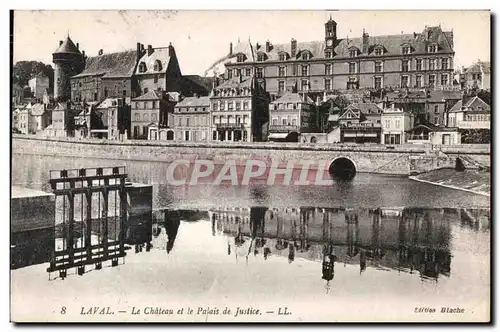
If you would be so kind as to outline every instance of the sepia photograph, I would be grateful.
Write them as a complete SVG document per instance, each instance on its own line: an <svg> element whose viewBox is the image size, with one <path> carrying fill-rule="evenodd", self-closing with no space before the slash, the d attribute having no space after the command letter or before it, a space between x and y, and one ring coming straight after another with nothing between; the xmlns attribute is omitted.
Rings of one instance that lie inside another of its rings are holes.
<svg viewBox="0 0 500 332"><path fill-rule="evenodd" d="M219 322L346 323L490 323L492 319L491 133L491 11L485 10L37 10L10 10L10 157L10 202L10 319L11 323L95 322L215 323Z"/></svg>

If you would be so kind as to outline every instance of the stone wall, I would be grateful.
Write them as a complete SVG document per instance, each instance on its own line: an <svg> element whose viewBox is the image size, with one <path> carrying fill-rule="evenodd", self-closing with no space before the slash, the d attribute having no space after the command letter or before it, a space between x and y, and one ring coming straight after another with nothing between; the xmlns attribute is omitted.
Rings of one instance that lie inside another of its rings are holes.
<svg viewBox="0 0 500 332"><path fill-rule="evenodd" d="M342 157L350 159L355 165L358 172L368 172L392 174L410 174L410 157L415 157L429 155L428 158L437 158L438 154L431 153L430 149L423 146L407 145L392 147L381 145L300 144L294 143L256 143L202 142L192 143L186 142L130 141L82 140L66 138L41 138L22 135L14 135L12 142L12 153L63 156L94 157L110 159L170 162L180 159L191 160L202 159L211 160L216 164L222 164L229 160L235 160L237 165L245 165L248 160L256 159L265 161L268 166L274 165L285 167L290 160L296 167L300 167L300 163L305 160L315 162L310 168L315 169L319 165L328 167L331 162L337 158ZM464 148L458 147L448 147L454 161L457 154L466 155L473 159L489 165L489 147ZM419 171L422 169L431 170L436 165L451 165L451 161L430 162L430 169L425 166L418 166ZM444 153L438 155L446 159Z"/></svg>

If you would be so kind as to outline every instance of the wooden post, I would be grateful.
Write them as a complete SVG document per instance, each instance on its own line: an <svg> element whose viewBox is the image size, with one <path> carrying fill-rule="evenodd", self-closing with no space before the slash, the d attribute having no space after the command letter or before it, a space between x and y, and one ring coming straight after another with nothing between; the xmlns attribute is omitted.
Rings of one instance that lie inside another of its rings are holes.
<svg viewBox="0 0 500 332"><path fill-rule="evenodd" d="M103 211L104 215L102 219L103 229L103 238L102 242L104 246L104 260L108 260L108 201L109 193L108 188L109 184L109 180L105 179L107 180L104 180L105 186L102 193L103 193Z"/></svg>
<svg viewBox="0 0 500 332"><path fill-rule="evenodd" d="M88 185L86 195L87 204L86 207L86 224L85 241L85 245L87 253L87 260L91 260L92 258L91 242L92 222L92 203L91 180L87 180Z"/></svg>

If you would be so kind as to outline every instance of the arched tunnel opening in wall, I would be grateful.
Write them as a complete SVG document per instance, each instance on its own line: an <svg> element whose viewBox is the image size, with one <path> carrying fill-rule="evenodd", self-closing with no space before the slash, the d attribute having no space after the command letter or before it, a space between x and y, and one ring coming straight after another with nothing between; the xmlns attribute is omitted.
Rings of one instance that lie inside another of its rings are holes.
<svg viewBox="0 0 500 332"><path fill-rule="evenodd" d="M356 167L354 163L349 159L344 157L341 157L336 159L330 164L329 168L329 172L331 176L335 179L347 181L351 180L355 177L356 173Z"/></svg>

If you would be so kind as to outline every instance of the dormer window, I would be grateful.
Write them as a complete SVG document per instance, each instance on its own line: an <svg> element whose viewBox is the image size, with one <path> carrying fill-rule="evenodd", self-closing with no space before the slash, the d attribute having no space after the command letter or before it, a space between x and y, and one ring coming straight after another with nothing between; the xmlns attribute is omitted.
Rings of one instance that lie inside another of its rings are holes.
<svg viewBox="0 0 500 332"><path fill-rule="evenodd" d="M141 62L139 66L139 72L142 73L147 71L147 68L145 63L143 62Z"/></svg>
<svg viewBox="0 0 500 332"><path fill-rule="evenodd" d="M332 52L330 51L325 51L325 58L332 58Z"/></svg>
<svg viewBox="0 0 500 332"><path fill-rule="evenodd" d="M306 51L302 53L301 56L302 60L308 60L310 59L310 55L309 52Z"/></svg>
<svg viewBox="0 0 500 332"><path fill-rule="evenodd" d="M349 52L350 57L356 57L358 54L358 50L356 49L351 49Z"/></svg>
<svg viewBox="0 0 500 332"><path fill-rule="evenodd" d="M378 47L374 49L374 55L379 56L383 55L383 49L380 47Z"/></svg>
<svg viewBox="0 0 500 332"><path fill-rule="evenodd" d="M262 62L266 60L266 55L263 53L259 53L257 56L257 61Z"/></svg>
<svg viewBox="0 0 500 332"><path fill-rule="evenodd" d="M403 45L401 50L402 54L410 54L411 51L410 46L406 45L404 47Z"/></svg>
<svg viewBox="0 0 500 332"><path fill-rule="evenodd" d="M431 44L433 45L429 45L428 48L428 52L431 53L436 53L438 50L438 46L435 44Z"/></svg>
<svg viewBox="0 0 500 332"><path fill-rule="evenodd" d="M288 54L284 52L283 52L279 54L279 61L286 61L288 58Z"/></svg>
<svg viewBox="0 0 500 332"><path fill-rule="evenodd" d="M238 54L237 57L237 62L244 62L245 60L245 55L243 54Z"/></svg>
<svg viewBox="0 0 500 332"><path fill-rule="evenodd" d="M161 71L162 69L162 65L160 60L156 60L154 64L154 71Z"/></svg>

